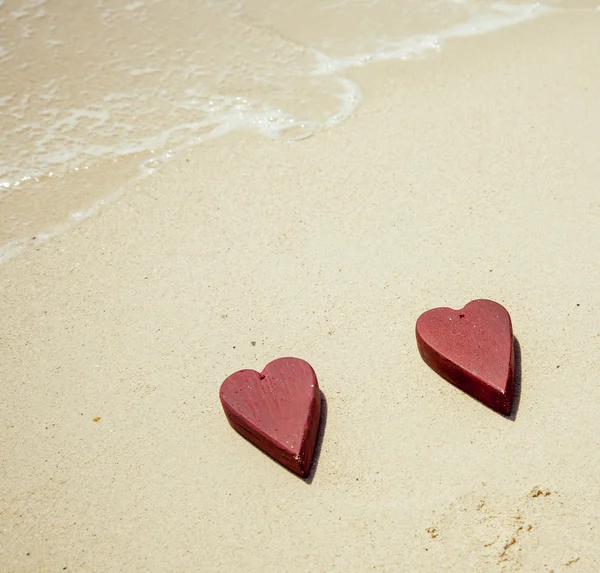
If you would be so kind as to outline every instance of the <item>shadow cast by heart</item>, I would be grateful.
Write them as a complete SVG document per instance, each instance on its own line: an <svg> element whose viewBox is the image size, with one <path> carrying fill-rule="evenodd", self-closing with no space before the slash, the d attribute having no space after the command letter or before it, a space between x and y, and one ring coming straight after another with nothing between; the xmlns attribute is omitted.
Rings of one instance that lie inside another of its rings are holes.
<svg viewBox="0 0 600 573"><path fill-rule="evenodd" d="M321 400L321 409L319 429L315 446L312 464L308 476L301 478L304 482L310 485L314 478L319 462L321 451L322 443L325 432L327 420L327 412L328 410L326 398L323 392L320 392Z"/></svg>
<svg viewBox="0 0 600 573"><path fill-rule="evenodd" d="M516 336L513 340L514 348L514 392L512 409L510 414L506 418L512 421L515 421L520 402L522 381L521 374L521 348Z"/></svg>

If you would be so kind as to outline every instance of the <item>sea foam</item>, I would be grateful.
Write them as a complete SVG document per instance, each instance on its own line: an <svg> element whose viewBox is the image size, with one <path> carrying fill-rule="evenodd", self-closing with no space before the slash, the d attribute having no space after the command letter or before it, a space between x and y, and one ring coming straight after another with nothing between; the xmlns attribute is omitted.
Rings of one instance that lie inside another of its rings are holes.
<svg viewBox="0 0 600 573"><path fill-rule="evenodd" d="M481 34L529 20L557 7L553 4L475 0L383 0L361 4L347 0L309 1L296 5L280 0L255 0L194 2L190 0L97 0L96 4L74 5L66 0L0 0L0 66L3 71L0 87L0 111L4 120L0 140L0 201L18 189L91 166L107 165L124 157L139 156L139 169L130 177L151 173L170 157L190 147L237 130L251 130L269 137L293 140L306 138L344 122L356 110L362 99L361 87L345 75L349 69L382 61L422 58L438 51L452 38ZM0 260L17 251L24 241L14 241L0 252Z"/></svg>

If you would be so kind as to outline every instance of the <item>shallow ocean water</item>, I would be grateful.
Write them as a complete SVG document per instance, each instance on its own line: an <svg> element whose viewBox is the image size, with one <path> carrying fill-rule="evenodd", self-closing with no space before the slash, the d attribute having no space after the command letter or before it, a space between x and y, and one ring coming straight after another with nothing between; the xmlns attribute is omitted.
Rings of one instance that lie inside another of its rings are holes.
<svg viewBox="0 0 600 573"><path fill-rule="evenodd" d="M252 130L270 137L294 140L309 137L346 120L362 101L362 87L345 75L349 69L382 60L422 58L439 50L451 38L484 33L535 18L549 10L568 7L593 8L594 3L469 0L371 0L308 0L300 4L277 0L203 1L177 0L99 0L77 4L66 0L0 0L0 108L2 119L0 142L0 210L19 194L31 203L56 191L56 179L89 169L101 172L113 169L115 162L126 162L120 167L124 180L152 172L166 159L191 146L235 130ZM0 248L0 261L23 246L23 239L7 234L10 244ZM11 213L11 220L21 224L20 213ZM26 233L39 232L33 223Z"/></svg>

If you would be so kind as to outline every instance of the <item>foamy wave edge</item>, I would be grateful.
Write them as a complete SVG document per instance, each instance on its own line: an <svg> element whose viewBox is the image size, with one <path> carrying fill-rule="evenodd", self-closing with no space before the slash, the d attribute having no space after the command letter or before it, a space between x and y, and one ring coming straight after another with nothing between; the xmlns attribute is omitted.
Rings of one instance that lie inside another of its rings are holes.
<svg viewBox="0 0 600 573"><path fill-rule="evenodd" d="M311 137L322 131L332 128L346 121L362 103L362 90L356 82L339 74L347 70L382 61L419 59L440 51L447 41L456 38L482 35L535 19L543 15L561 10L538 2L516 6L498 2L493 4L491 13L477 14L467 21L435 34L419 35L389 43L386 49L345 57L333 58L317 50L313 50L317 64L313 76L338 76L337 80L344 89L339 110L322 123L309 122L291 116L279 110L256 112L241 110L221 116L212 116L205 120L192 125L177 126L173 129L214 126L212 130L177 148L170 148L142 163L137 174L108 196L100 199L86 209L71 212L64 222L45 232L37 233L35 242L28 238L10 241L0 247L0 264L5 263L33 244L38 245L71 229L82 222L100 213L104 206L116 200L132 181L149 176L170 159L206 141L237 131L253 131L269 137L290 141L297 141ZM6 182L0 186L7 187Z"/></svg>

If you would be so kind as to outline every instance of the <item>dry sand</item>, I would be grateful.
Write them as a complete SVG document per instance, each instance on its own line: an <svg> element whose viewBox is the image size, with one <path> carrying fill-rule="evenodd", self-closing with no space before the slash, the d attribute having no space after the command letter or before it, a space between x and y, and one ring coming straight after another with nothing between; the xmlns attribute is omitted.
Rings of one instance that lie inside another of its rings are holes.
<svg viewBox="0 0 600 573"><path fill-rule="evenodd" d="M430 61L384 64L355 72L368 87L364 104L346 125L302 142L289 144L237 134L203 146L130 189L96 217L0 266L0 373L1 449L0 562L2 571L556 571L600 571L600 434L599 430L600 298L600 160L600 13L559 14L487 36L456 41ZM312 479L301 481L248 444L228 426L217 397L221 380L239 368L261 369L271 358L298 355L314 366L328 407L324 437ZM509 308L521 350L522 381L516 417L505 419L443 381L422 362L415 347L414 320L433 305L459 307L473 298L492 298Z"/></svg>

